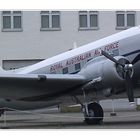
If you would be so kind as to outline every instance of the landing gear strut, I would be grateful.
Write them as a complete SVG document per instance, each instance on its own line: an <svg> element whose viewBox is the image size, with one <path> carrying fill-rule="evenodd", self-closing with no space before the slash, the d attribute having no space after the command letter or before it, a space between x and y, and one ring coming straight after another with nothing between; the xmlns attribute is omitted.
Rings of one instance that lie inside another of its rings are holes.
<svg viewBox="0 0 140 140"><path fill-rule="evenodd" d="M97 102L94 102L90 103L86 105L85 105L83 109L84 109L83 112L84 112L85 122L88 124L101 124L103 120L103 116L104 116L103 110L100 104L96 103Z"/></svg>

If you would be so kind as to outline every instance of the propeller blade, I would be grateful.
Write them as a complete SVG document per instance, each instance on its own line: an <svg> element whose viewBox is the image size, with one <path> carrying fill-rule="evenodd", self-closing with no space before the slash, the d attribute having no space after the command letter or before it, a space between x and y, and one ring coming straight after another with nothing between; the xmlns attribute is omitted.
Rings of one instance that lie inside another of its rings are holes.
<svg viewBox="0 0 140 140"><path fill-rule="evenodd" d="M101 52L102 54L103 55L107 58L115 63L124 67L125 65L119 62L114 58L106 52L102 50Z"/></svg>
<svg viewBox="0 0 140 140"><path fill-rule="evenodd" d="M140 59L140 54L138 54L134 59L132 62L132 64L133 64L137 63Z"/></svg>
<svg viewBox="0 0 140 140"><path fill-rule="evenodd" d="M134 96L133 89L131 81L131 78L129 73L127 70L125 77L125 81L127 94L129 102L132 103L134 102Z"/></svg>

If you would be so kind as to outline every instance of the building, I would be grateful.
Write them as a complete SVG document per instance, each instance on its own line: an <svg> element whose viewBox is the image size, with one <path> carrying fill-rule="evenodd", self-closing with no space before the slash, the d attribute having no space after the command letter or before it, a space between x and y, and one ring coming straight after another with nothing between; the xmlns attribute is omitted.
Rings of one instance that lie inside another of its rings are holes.
<svg viewBox="0 0 140 140"><path fill-rule="evenodd" d="M0 25L0 64L3 68L7 70L21 67L29 65L50 57L69 50L94 41L110 35L114 33L119 32L126 29L140 24L140 11L96 11L93 10L89 11L0 11L1 16Z"/></svg>

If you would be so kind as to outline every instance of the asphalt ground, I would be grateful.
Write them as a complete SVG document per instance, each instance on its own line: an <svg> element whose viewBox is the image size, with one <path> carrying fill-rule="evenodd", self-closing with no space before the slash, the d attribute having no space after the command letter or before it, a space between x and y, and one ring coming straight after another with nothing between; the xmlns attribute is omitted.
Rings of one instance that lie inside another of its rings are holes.
<svg viewBox="0 0 140 140"><path fill-rule="evenodd" d="M112 112L104 112L104 120L102 124L98 125L88 125L82 120L84 120L83 113L46 113L37 113L21 112L11 111L13 112L6 111L4 115L1 116L0 121L0 128L3 129L140 129L140 111L132 111L128 110L130 111L118 111L116 112L116 116L111 116L110 113Z"/></svg>

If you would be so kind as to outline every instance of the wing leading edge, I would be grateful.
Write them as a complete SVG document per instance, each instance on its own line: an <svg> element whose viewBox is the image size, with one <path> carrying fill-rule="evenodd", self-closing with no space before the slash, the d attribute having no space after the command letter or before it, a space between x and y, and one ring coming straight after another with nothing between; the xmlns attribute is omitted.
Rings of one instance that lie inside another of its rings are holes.
<svg viewBox="0 0 140 140"><path fill-rule="evenodd" d="M64 74L66 75L62 74L15 74L11 73L13 74L0 74L0 82L11 82L9 81L16 82L35 82L33 81L39 82L43 82L47 83L52 82L52 83L61 82L71 82L69 83L73 84L73 82L78 84L78 83L82 83L86 81L86 78L85 77L81 75L71 74Z"/></svg>
<svg viewBox="0 0 140 140"><path fill-rule="evenodd" d="M0 98L15 99L25 99L31 97L47 97L57 95L59 96L60 93L63 93L67 91L70 91L82 86L87 83L87 79L84 76L75 74L33 74L0 74Z"/></svg>

